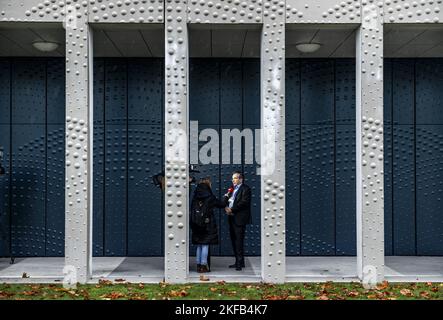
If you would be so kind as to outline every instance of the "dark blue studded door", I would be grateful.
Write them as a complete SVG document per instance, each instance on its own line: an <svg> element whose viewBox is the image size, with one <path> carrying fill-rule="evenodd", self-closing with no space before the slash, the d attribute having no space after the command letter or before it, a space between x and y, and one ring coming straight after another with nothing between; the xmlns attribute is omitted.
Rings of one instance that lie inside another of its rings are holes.
<svg viewBox="0 0 443 320"><path fill-rule="evenodd" d="M355 216L355 63L353 59L288 59L286 65L286 129L287 255L294 256L356 255ZM162 59L96 59L94 71L94 197L93 240L94 256L163 256L164 233L162 192L151 182L151 176L162 171L164 147L163 138L164 72ZM65 102L64 59L4 58L0 60L0 147L4 152L3 164L7 173L0 177L0 256L64 256ZM386 59L385 64L384 92L385 216L385 255L443 255L443 59ZM260 59L190 59L190 120L199 120L199 129L212 128L221 133L223 129L255 129L260 127ZM256 164L246 164L243 159L242 164L200 165L197 177L210 176L217 196L224 194L233 170L242 169L253 192L253 224L248 227L245 246L246 255L260 255L260 177L256 175ZM212 255L232 255L227 223L224 214L219 210L220 245L212 248Z"/></svg>

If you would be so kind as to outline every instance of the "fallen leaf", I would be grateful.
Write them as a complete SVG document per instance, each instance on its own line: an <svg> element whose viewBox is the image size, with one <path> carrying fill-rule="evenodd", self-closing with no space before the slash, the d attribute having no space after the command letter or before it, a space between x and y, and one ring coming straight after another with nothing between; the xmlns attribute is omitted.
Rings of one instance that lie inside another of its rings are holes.
<svg viewBox="0 0 443 320"><path fill-rule="evenodd" d="M112 292L108 294L106 294L101 296L101 298L112 300L118 299L123 297L126 296L122 293L118 292Z"/></svg>
<svg viewBox="0 0 443 320"><path fill-rule="evenodd" d="M112 283L112 281L111 280L99 279L99 284L106 285L111 285Z"/></svg>
<svg viewBox="0 0 443 320"><path fill-rule="evenodd" d="M413 296L412 292L410 291L412 290L406 289L401 289L400 292L402 295L407 296Z"/></svg>
<svg viewBox="0 0 443 320"><path fill-rule="evenodd" d="M317 296L317 300L330 300L328 296L326 295L322 295L318 297Z"/></svg>
<svg viewBox="0 0 443 320"><path fill-rule="evenodd" d="M300 295L294 296L290 295L292 296L288 296L287 299L290 300L304 300L305 298L305 297Z"/></svg>
<svg viewBox="0 0 443 320"><path fill-rule="evenodd" d="M226 282L222 280L220 281L215 282L219 285L225 285Z"/></svg>
<svg viewBox="0 0 443 320"><path fill-rule="evenodd" d="M23 272L22 277L23 278L29 278L29 277L26 272Z"/></svg>
<svg viewBox="0 0 443 320"><path fill-rule="evenodd" d="M199 277L200 281L209 281L210 279L204 275L200 275L200 279Z"/></svg>
<svg viewBox="0 0 443 320"><path fill-rule="evenodd" d="M113 281L118 282L124 282L127 280L123 279L116 279Z"/></svg>
<svg viewBox="0 0 443 320"><path fill-rule="evenodd" d="M377 290L382 290L386 289L389 285L388 281L383 281L382 284L381 284L377 286L376 287Z"/></svg>
<svg viewBox="0 0 443 320"><path fill-rule="evenodd" d="M185 297L190 294L184 290L179 291L171 290L168 295L171 297Z"/></svg>
<svg viewBox="0 0 443 320"><path fill-rule="evenodd" d="M274 295L267 295L269 296L264 296L264 299L267 300L282 300L284 299L280 296Z"/></svg>
<svg viewBox="0 0 443 320"><path fill-rule="evenodd" d="M211 287L210 290L211 292L215 292L219 289L212 287Z"/></svg>
<svg viewBox="0 0 443 320"><path fill-rule="evenodd" d="M355 291L352 291L348 293L348 296L351 297L356 297L360 294L359 293Z"/></svg>
<svg viewBox="0 0 443 320"><path fill-rule="evenodd" d="M0 298L8 298L12 296L14 295L11 293L0 291Z"/></svg>

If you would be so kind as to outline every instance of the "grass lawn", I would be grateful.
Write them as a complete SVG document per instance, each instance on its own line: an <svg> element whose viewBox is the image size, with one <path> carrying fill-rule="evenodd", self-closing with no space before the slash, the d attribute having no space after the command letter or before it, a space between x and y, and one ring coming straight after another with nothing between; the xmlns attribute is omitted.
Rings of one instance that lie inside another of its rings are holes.
<svg viewBox="0 0 443 320"><path fill-rule="evenodd" d="M18 284L0 284L0 300L56 299L95 300L101 300L132 299L136 300L155 299L208 299L217 300L228 299L232 300L241 299L273 300L277 299L300 300L352 300L356 299L387 300L412 300L417 299L428 300L443 299L443 283L405 283L397 284L385 282L372 290L368 290L358 283L295 283L279 285L261 284L233 284L224 282L180 285L171 285L166 283L152 284L141 284L127 283L122 279L113 283L109 281L102 281L98 284L78 285L76 289L65 289L62 285Z"/></svg>

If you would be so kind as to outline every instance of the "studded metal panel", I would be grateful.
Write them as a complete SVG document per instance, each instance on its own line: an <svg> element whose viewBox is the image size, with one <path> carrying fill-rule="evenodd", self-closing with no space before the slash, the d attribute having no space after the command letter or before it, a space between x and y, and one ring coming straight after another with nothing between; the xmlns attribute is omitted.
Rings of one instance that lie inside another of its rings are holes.
<svg viewBox="0 0 443 320"><path fill-rule="evenodd" d="M162 120L163 108L163 64L161 59L149 59L145 60L137 60L128 62L128 213L128 256L163 256L163 240L164 232L162 202L162 193L152 182L151 176L162 171L163 167L163 124Z"/></svg>
<svg viewBox="0 0 443 320"><path fill-rule="evenodd" d="M106 200L104 206L105 217L104 224L105 240L104 247L106 256L126 256L127 222L127 161L127 131L126 124L105 124L105 163L104 172L105 189L104 196Z"/></svg>
<svg viewBox="0 0 443 320"><path fill-rule="evenodd" d="M104 252L103 235L104 203L104 196L103 198L104 189L104 105L105 94L104 79L105 75L104 68L105 63L103 59L94 59L93 90L93 100L94 115L93 119L94 123L93 150L93 177L94 181L93 186L93 231L93 256L103 256Z"/></svg>
<svg viewBox="0 0 443 320"><path fill-rule="evenodd" d="M238 0L220 0L216 1L194 0L188 0L188 22L193 23L262 23L262 0L248 0L244 1Z"/></svg>
<svg viewBox="0 0 443 320"><path fill-rule="evenodd" d="M384 61L384 126L383 130L384 132L384 197L385 201L384 210L384 233L385 243L384 247L386 256L393 255L392 231L393 211L392 201L392 162L393 164L392 155L392 111L393 107L392 104L393 100L392 93L392 60L386 58Z"/></svg>
<svg viewBox="0 0 443 320"><path fill-rule="evenodd" d="M12 122L16 124L45 124L46 120L46 89L45 78L46 76L45 63L38 60L25 60L21 61L15 61L13 64L13 71L12 84L14 89L12 93L12 101L13 105Z"/></svg>
<svg viewBox="0 0 443 320"><path fill-rule="evenodd" d="M443 181L441 177L443 158L443 117L440 112L443 102L443 81L441 75L443 71L443 62L439 58L429 60L417 60L416 69L417 74L416 81L416 154L417 224L417 255L443 255L443 248L442 187Z"/></svg>
<svg viewBox="0 0 443 320"><path fill-rule="evenodd" d="M12 135L14 142L12 146L12 214L11 218L12 228L12 253L16 256L45 256L45 226L46 174L46 164L45 153L46 149L45 132L45 124L12 124Z"/></svg>
<svg viewBox="0 0 443 320"><path fill-rule="evenodd" d="M301 62L301 189L301 255L335 255L335 232L334 225L335 221L334 204L334 85L334 64L332 60L307 60Z"/></svg>
<svg viewBox="0 0 443 320"><path fill-rule="evenodd" d="M94 180L93 189L93 242L93 256L104 256L104 220L105 214L104 210L105 206L104 201L106 200L104 196L104 158L105 160L104 151L104 142L105 136L104 125L94 125L93 164L93 176ZM95 99L94 104L94 109L97 105ZM94 119L98 119L95 116Z"/></svg>
<svg viewBox="0 0 443 320"><path fill-rule="evenodd" d="M384 240L383 189L383 3L372 0L362 1L362 23L357 34L356 66L357 92L356 114L357 130L356 129L357 145L356 151L357 159L357 274L363 282L372 285L384 278Z"/></svg>
<svg viewBox="0 0 443 320"><path fill-rule="evenodd" d="M163 144L162 133L162 103L163 99L162 74L162 61L158 59L136 59L132 60L120 59L100 59L95 62L94 83L94 121L95 125L94 138L94 219L93 241L94 255L99 256L107 255L120 256L158 256L162 254L163 233L162 208L162 194L152 183L151 176L162 171Z"/></svg>
<svg viewBox="0 0 443 320"><path fill-rule="evenodd" d="M92 105L92 56L92 38L91 31L87 23L87 1L72 0L66 14L69 18L66 24L66 152L65 213L65 265L75 267L76 271L77 281L84 283L91 276L92 238L91 222L92 218L92 192L91 188L93 184L92 164L93 158L92 139L93 127L89 125L93 120Z"/></svg>
<svg viewBox="0 0 443 320"><path fill-rule="evenodd" d="M104 247L106 256L126 256L127 218L127 111L127 68L126 60L119 59L117 60L111 59L106 61L105 82L105 157L104 175L105 187L104 196L106 200L104 205L105 217L104 223L105 241Z"/></svg>
<svg viewBox="0 0 443 320"><path fill-rule="evenodd" d="M65 14L65 7L67 3L77 1L53 0L2 0L0 7L0 21L29 21L50 22L63 21Z"/></svg>
<svg viewBox="0 0 443 320"><path fill-rule="evenodd" d="M1 59L0 62L0 124L10 124L11 92L11 66L10 61L5 59Z"/></svg>
<svg viewBox="0 0 443 320"><path fill-rule="evenodd" d="M439 23L443 22L443 0L423 0L419 1L397 0L384 0L384 22L389 23Z"/></svg>
<svg viewBox="0 0 443 320"><path fill-rule="evenodd" d="M291 256L300 255L300 247L301 241L300 232L300 217L301 213L300 200L301 196L300 181L300 136L301 132L300 119L300 101L301 97L300 86L300 60L292 59L286 59L286 102L285 106L286 114L286 144L285 148L286 154L286 239L286 255Z"/></svg>
<svg viewBox="0 0 443 320"><path fill-rule="evenodd" d="M127 255L132 256L162 256L163 229L163 222L161 201L162 199L158 188L154 186L151 179L152 175L159 173L162 169L163 152L162 141L162 126L157 126L146 124L139 124L135 125L129 125L128 138L129 151L128 158L128 239L128 250Z"/></svg>
<svg viewBox="0 0 443 320"><path fill-rule="evenodd" d="M261 138L261 206L262 228L261 248L262 256L262 277L264 281L275 282L284 282L286 269L285 260L285 158L285 22L285 1L273 0L275 1L265 1L263 5L263 24L261 44L261 129L263 130ZM268 130L276 135L271 139L272 135L267 134Z"/></svg>
<svg viewBox="0 0 443 320"><path fill-rule="evenodd" d="M119 1L99 0L89 0L89 21L102 23L106 22L119 23L163 23L164 9L164 0L123 0Z"/></svg>
<svg viewBox="0 0 443 320"><path fill-rule="evenodd" d="M45 256L64 256L64 239L65 235L64 224L64 212L65 206L64 199L65 163L64 159L65 141L65 130L64 123L59 124L47 124L46 159L46 223L46 249ZM64 90L62 90L62 96L64 96ZM65 113L61 112L62 116ZM62 103L59 107L64 105Z"/></svg>
<svg viewBox="0 0 443 320"><path fill-rule="evenodd" d="M361 0L336 0L320 1L298 0L286 0L286 22L289 23L360 23L361 17Z"/></svg>
<svg viewBox="0 0 443 320"><path fill-rule="evenodd" d="M287 226L287 250L287 255L355 255L356 246L355 225L355 61L351 59L325 60L309 60L287 59L286 130L287 134L286 143L287 192L292 194L288 197ZM314 199L325 198L329 205L319 206ZM302 236L302 251L300 251L300 232ZM301 117L303 126L299 126Z"/></svg>
<svg viewBox="0 0 443 320"><path fill-rule="evenodd" d="M208 59L190 59L190 89L192 93L189 98L190 101L189 116L190 121L199 121L199 125L218 125L220 121L220 101L219 97L220 89L220 66L218 61L212 61Z"/></svg>
<svg viewBox="0 0 443 320"><path fill-rule="evenodd" d="M242 60L228 60L220 62L220 124L227 125L236 125L238 129L242 123L243 91L243 79Z"/></svg>
<svg viewBox="0 0 443 320"><path fill-rule="evenodd" d="M393 153L393 196L392 200L393 208L393 255L416 255L415 229L416 231L415 221L415 153L414 149L415 145L414 110L414 82L414 60L408 59L394 60L393 67L393 80L392 84L393 98L393 128L392 135L393 139L392 143ZM391 199L385 199L386 202Z"/></svg>
<svg viewBox="0 0 443 320"><path fill-rule="evenodd" d="M188 155L188 86L188 39L186 6L188 1L178 0L167 0L165 4L165 35L166 39L165 50L165 186L165 280L171 282L182 282L186 281L188 270L188 235L189 171L188 166L189 162Z"/></svg>
<svg viewBox="0 0 443 320"><path fill-rule="evenodd" d="M243 123L246 128L250 125L260 125L260 59L251 59L243 62Z"/></svg>
<svg viewBox="0 0 443 320"><path fill-rule="evenodd" d="M334 127L331 125L301 125L301 224L302 240L301 255L331 255L335 254L334 201L334 177L333 173L334 165ZM317 200L322 198L322 202Z"/></svg>
<svg viewBox="0 0 443 320"><path fill-rule="evenodd" d="M0 124L0 145L3 152L3 157L2 166L5 168L6 174L0 177L0 190L1 194L0 201L0 237L1 241L0 246L0 256L7 256L10 252L10 207L9 203L10 195L10 151L10 124ZM6 102L6 100L0 97L0 103ZM2 78L1 82L5 85L5 81ZM1 69L6 70L3 66L3 60Z"/></svg>
<svg viewBox="0 0 443 320"><path fill-rule="evenodd" d="M11 87L11 81L10 72L11 68L10 61L2 58L0 61L0 149L4 152L2 164L6 171L6 175L0 176L0 190L1 194L0 199L0 237L1 241L0 246L0 257L9 254L10 236L10 210L9 201L10 197L9 193L10 173L10 117L11 97L10 93Z"/></svg>
<svg viewBox="0 0 443 320"><path fill-rule="evenodd" d="M64 155L65 151L65 128L64 124L65 114L65 85L64 59L51 59L47 61L47 89L46 87L47 97L46 102L47 106L46 119L47 123L46 134L46 170L46 179L47 183L46 188L47 193L46 206L46 256L64 256L64 237L65 233L64 226L65 217L64 214L65 210L64 195L65 167Z"/></svg>
<svg viewBox="0 0 443 320"><path fill-rule="evenodd" d="M46 181L46 162L45 155L46 143L45 139L46 87L45 81L46 77L45 63L41 61L13 61L12 86L12 138L14 142L11 147L12 151L12 212L11 216L12 232L12 251L15 256L45 256L45 215Z"/></svg>
<svg viewBox="0 0 443 320"><path fill-rule="evenodd" d="M355 210L356 206L355 199L356 191L355 187L356 183L355 176L355 105L355 59L339 59L335 61L335 172L335 239L336 255L356 255L356 221Z"/></svg>

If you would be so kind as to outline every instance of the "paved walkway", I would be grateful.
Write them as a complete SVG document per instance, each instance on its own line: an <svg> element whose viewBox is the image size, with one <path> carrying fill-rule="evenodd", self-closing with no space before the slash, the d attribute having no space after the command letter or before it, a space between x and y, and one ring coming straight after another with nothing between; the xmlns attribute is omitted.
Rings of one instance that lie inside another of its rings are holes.
<svg viewBox="0 0 443 320"><path fill-rule="evenodd" d="M337 281L345 282L358 281L356 273L356 257L287 257L287 282L306 282ZM93 275L92 284L100 279L116 280L121 279L131 282L157 283L163 280L163 257L98 257L93 259ZM63 279L64 258L16 258L15 263L11 265L8 258L0 258L0 282L23 283L60 283ZM443 282L443 257L386 257L385 277L389 282L406 282L410 281L435 282ZM246 262L246 267L241 271L229 269L228 265L233 263L233 257L212 257L212 272L205 274L211 281L244 282L261 282L261 268L260 257L247 257ZM194 257L190 257L189 282L200 282L200 274L195 271Z"/></svg>

